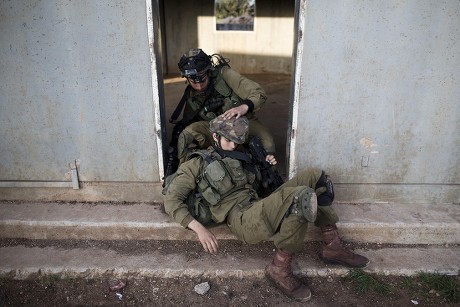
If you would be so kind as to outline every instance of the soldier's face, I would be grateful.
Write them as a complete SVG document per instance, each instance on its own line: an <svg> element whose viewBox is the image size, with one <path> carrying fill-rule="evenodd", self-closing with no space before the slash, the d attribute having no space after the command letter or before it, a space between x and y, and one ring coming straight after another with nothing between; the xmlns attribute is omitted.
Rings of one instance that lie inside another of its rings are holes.
<svg viewBox="0 0 460 307"><path fill-rule="evenodd" d="M222 136L219 136L215 133L213 133L213 137L217 144L219 144L220 148L224 150L230 151L234 151L238 145L234 142Z"/></svg>
<svg viewBox="0 0 460 307"><path fill-rule="evenodd" d="M207 73L201 77L201 82L199 82L199 83L190 78L187 78L188 83L190 84L193 89L201 93L202 92L204 92L209 84L209 78Z"/></svg>

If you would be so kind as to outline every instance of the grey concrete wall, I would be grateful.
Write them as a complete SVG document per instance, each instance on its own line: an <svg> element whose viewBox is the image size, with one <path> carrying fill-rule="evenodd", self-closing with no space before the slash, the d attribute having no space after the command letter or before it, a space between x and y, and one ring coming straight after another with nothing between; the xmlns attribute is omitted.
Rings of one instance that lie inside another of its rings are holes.
<svg viewBox="0 0 460 307"><path fill-rule="evenodd" d="M383 2L298 0L298 18L294 68L289 153L290 176L308 165L326 168L335 180L338 200L356 202L403 202L460 203L460 109L458 105L460 98L460 2L455 0L443 1L387 1ZM159 22L156 2L96 1L72 2L19 0L0 3L0 198L35 200L103 200L148 201L161 200L162 154L161 126L162 94L159 43L156 34ZM173 0L164 5L181 5L182 13L170 17L178 24L167 23L166 28L168 59L175 66L177 59L171 59L171 48L176 48L177 56L190 46L181 46L183 32L200 33L208 22L211 1L179 2ZM290 57L277 50L278 58L259 50L259 45L247 58L230 56L233 63L241 62L242 67L260 67L262 72L289 66ZM230 43L247 47L255 40L267 50L275 49L274 38L279 37L274 26L243 42L236 37L218 41L214 35L196 36L198 45L223 46ZM283 28L279 22L288 19L287 7L275 1L260 1L258 17L276 16L273 24ZM77 163L81 189L72 190L71 162ZM191 28L186 12L197 7L205 13L194 14L196 29ZM248 50L226 49L230 55L246 54ZM225 52L210 46L208 52Z"/></svg>
<svg viewBox="0 0 460 307"><path fill-rule="evenodd" d="M25 197L39 197L38 188L47 187L51 197L59 197L67 199L136 199L139 194L139 185L145 190L155 188L161 180L162 164L160 130L158 81L156 77L156 58L153 51L155 22L152 18L151 1L43 1L19 0L0 2L0 129L0 193L2 198L7 198L16 193ZM68 191L72 181L70 165L73 161L77 163L79 180L88 188L77 191Z"/></svg>
<svg viewBox="0 0 460 307"><path fill-rule="evenodd" d="M195 1L181 0L169 0L164 2L164 28L166 52L164 58L167 63L167 73L178 73L177 63L183 53L189 49L199 47L209 54L220 53L231 60L230 65L241 73L261 73L265 72L286 73L291 73L292 67L292 53L294 42L294 18L295 0L286 1L270 0L256 1L256 13L254 31L249 32L233 31L215 31L214 0L199 0Z"/></svg>
<svg viewBox="0 0 460 307"><path fill-rule="evenodd" d="M307 166L318 166L328 169L335 179L339 200L359 202L397 201L402 202L460 202L460 44L460 2L456 0L438 1L407 1L299 1L298 47L296 51L296 73L293 84L295 88L293 97L294 105L290 153L290 175Z"/></svg>

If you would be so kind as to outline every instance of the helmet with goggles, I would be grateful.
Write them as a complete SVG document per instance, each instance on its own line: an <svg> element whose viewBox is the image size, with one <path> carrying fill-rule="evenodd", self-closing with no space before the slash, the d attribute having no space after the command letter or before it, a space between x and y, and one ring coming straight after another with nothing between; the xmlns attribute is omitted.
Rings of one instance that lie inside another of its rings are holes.
<svg viewBox="0 0 460 307"><path fill-rule="evenodd" d="M209 127L211 132L220 135L237 144L243 144L248 137L249 129L249 122L246 116L242 116L238 118L233 117L230 119L224 119L223 115L221 115L210 121Z"/></svg>
<svg viewBox="0 0 460 307"><path fill-rule="evenodd" d="M212 63L209 56L201 49L190 49L187 53L183 54L179 62L178 61L178 66L181 72L181 76L191 79L194 83L200 83L204 81L206 77L208 70L212 68Z"/></svg>

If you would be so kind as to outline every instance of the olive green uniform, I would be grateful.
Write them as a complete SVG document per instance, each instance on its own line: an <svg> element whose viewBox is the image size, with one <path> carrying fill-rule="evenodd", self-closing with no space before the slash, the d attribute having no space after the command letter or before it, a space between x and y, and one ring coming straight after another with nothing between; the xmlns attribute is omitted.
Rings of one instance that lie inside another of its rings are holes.
<svg viewBox="0 0 460 307"><path fill-rule="evenodd" d="M223 197L214 205L210 207L213 221L217 223L226 222L232 232L242 241L251 244L257 243L272 238L276 247L288 252L297 252L302 248L308 224L306 220L300 215L288 212L296 196L308 187L314 189L322 173L321 169L307 169L284 184L269 196L263 199L259 199L251 184L254 180L254 176L242 168L236 171L246 173L247 184L237 190ZM196 157L181 164L178 169L177 175L169 185L164 198L165 210L175 221L186 227L194 219L188 210L185 201L189 193L197 189L197 178L201 176L206 163L202 157ZM331 206L318 206L318 212L315 225L320 226L337 223L338 218Z"/></svg>
<svg viewBox="0 0 460 307"><path fill-rule="evenodd" d="M210 73L210 83L213 83L213 89L211 93L201 93L191 90L187 99L183 117L186 118L194 114L199 110L195 117L199 117L200 121L189 124L180 135L178 141L178 158L183 162L187 153L190 149L201 148L206 148L213 143L212 136L209 130L209 121L222 114L229 109L242 105L243 100L249 100L254 104L254 109L246 114L250 122L250 126L249 135L259 137L267 153L275 153L275 143L268 129L262 125L255 115L255 112L259 110L265 102L267 97L263 88L257 83L243 76L234 70L227 66L214 68ZM224 105L216 110L208 112L203 106L208 102L224 101Z"/></svg>

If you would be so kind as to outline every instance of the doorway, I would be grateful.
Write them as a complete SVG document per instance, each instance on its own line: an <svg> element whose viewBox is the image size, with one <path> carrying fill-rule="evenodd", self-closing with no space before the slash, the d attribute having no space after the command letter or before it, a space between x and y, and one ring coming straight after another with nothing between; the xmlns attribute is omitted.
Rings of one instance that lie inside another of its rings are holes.
<svg viewBox="0 0 460 307"><path fill-rule="evenodd" d="M283 177L287 177L286 146L288 137L291 87L292 53L294 42L294 20L295 4L294 0L284 2L273 0L255 2L256 7L254 25L254 31L246 31L242 32L234 31L228 32L215 30L214 0L200 0L192 2L183 0L160 0L160 5L162 25L162 40L164 92L164 121L166 125L166 145L170 141L173 125L169 123L169 118L176 107L186 87L185 80L180 77L177 63L182 54L190 48L201 48L208 54L219 53L230 60L230 66L241 74L258 83L265 89L268 97L264 107L256 114L260 121L269 128L275 140L278 164L277 169Z"/></svg>

